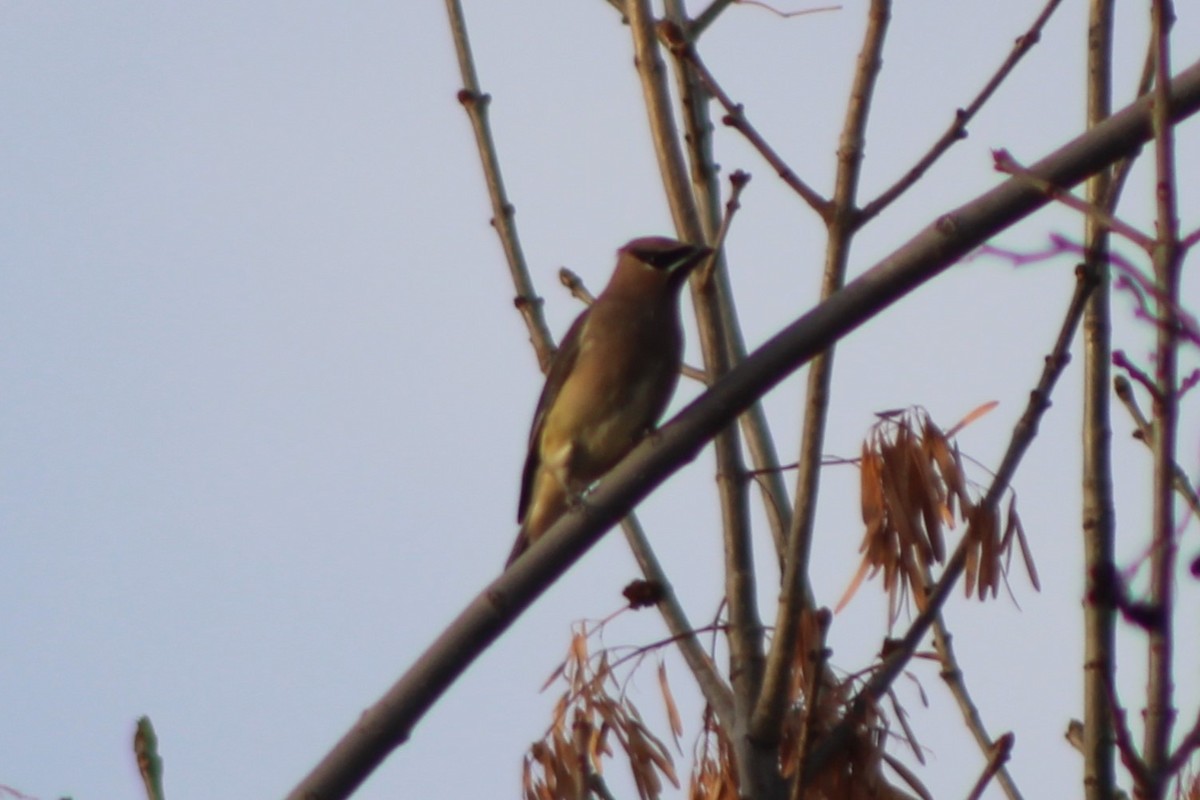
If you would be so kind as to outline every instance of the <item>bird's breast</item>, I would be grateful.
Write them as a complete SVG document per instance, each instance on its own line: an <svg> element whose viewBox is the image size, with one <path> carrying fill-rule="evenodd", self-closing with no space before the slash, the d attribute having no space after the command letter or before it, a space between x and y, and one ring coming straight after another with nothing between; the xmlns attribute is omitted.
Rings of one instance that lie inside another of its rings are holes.
<svg viewBox="0 0 1200 800"><path fill-rule="evenodd" d="M594 480L619 460L663 412L678 379L680 339L677 320L664 320L616 319L600 315L591 317L581 333L576 363L545 421L539 448L547 464L556 463L581 480Z"/></svg>

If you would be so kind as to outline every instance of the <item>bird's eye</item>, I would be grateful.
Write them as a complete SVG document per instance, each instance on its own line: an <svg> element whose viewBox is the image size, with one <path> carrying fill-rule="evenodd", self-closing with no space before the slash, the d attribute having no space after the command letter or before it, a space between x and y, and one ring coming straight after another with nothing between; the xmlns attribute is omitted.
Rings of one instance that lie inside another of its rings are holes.
<svg viewBox="0 0 1200 800"><path fill-rule="evenodd" d="M670 250L662 251L642 252L638 254L641 259L654 268L665 271L669 271L692 254L693 250L689 248L678 248Z"/></svg>

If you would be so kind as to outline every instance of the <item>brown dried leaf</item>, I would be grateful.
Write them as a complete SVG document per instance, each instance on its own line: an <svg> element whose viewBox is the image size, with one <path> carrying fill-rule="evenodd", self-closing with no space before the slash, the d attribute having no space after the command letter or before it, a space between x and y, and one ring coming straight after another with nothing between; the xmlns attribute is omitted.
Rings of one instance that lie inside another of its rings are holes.
<svg viewBox="0 0 1200 800"><path fill-rule="evenodd" d="M1020 547L1026 570L1032 585L1039 593L1041 588L1037 570L1027 539L1024 528L1016 511L1014 506L1010 511L1010 518L1015 520L1015 525L1018 543Z"/></svg>
<svg viewBox="0 0 1200 800"><path fill-rule="evenodd" d="M937 466L938 472L946 488L946 510L948 527L953 527L954 506L959 505L960 518L966 519L972 504L957 447L952 449L947 438L932 422L927 420L924 432L924 445L929 450L932 460Z"/></svg>
<svg viewBox="0 0 1200 800"><path fill-rule="evenodd" d="M526 800L536 800L536 795L534 792L534 786L533 777L531 771L531 762L528 756L522 759L522 792Z"/></svg>
<svg viewBox="0 0 1200 800"><path fill-rule="evenodd" d="M673 760L665 744L642 724L638 723L634 729L646 747L647 756L671 782L676 788L680 787L674 769Z"/></svg>
<svg viewBox="0 0 1200 800"><path fill-rule="evenodd" d="M658 676L660 689L665 704L670 727L677 749L682 755L682 751L679 745L679 740L683 733L683 728L679 712L670 689L665 666L665 662L660 661L658 667Z"/></svg>
<svg viewBox="0 0 1200 800"><path fill-rule="evenodd" d="M604 722L598 726L591 726L586 748L587 757L594 770L600 775L603 771L603 756L611 756L612 752L607 743L607 733L610 727Z"/></svg>
<svg viewBox="0 0 1200 800"><path fill-rule="evenodd" d="M601 688L606 679L611 679L615 685L615 678L612 673L607 650L601 652L593 680L597 692L603 691Z"/></svg>
<svg viewBox="0 0 1200 800"><path fill-rule="evenodd" d="M986 599L987 592L991 590L993 597L998 593L999 583L999 574L998 529L999 525L998 512L995 506L981 506L977 515L980 525L977 540L980 545L980 574L978 582L978 596L980 600Z"/></svg>
<svg viewBox="0 0 1200 800"><path fill-rule="evenodd" d="M909 475L909 501L919 509L925 530L925 539L929 545L930 554L933 560L939 563L944 561L945 553L944 542L941 531L941 510L944 504L942 487L936 476L923 447L919 446L914 442L908 447Z"/></svg>
<svg viewBox="0 0 1200 800"><path fill-rule="evenodd" d="M567 665L565 661L558 665L558 666L554 671L547 679L541 687L539 691L544 691L548 688L561 677L564 675Z"/></svg>
<svg viewBox="0 0 1200 800"><path fill-rule="evenodd" d="M569 792L577 787L581 788L583 783L583 774L579 758L572 744L560 729L555 731L552 739L554 752L553 757L554 775L559 787L570 787Z"/></svg>
<svg viewBox="0 0 1200 800"><path fill-rule="evenodd" d="M537 743L531 748L530 756L540 765L544 787L552 792L557 784L556 776L557 770L555 759L550 749L542 743Z"/></svg>
<svg viewBox="0 0 1200 800"><path fill-rule="evenodd" d="M875 563L896 565L899 559L899 551L910 546L918 546L919 536L914 529L912 512L906 502L903 490L907 483L902 455L898 452L899 448L895 445L887 445L881 450L882 461L881 472L884 500L887 510L887 515L897 535L897 539L888 550L878 554Z"/></svg>
<svg viewBox="0 0 1200 800"><path fill-rule="evenodd" d="M871 451L868 446L868 442L864 440L862 448L860 467L860 495L861 511L864 524L870 529L878 522L882 520L884 508L880 475L881 460L878 454Z"/></svg>
<svg viewBox="0 0 1200 800"><path fill-rule="evenodd" d="M582 668L587 664L588 658L588 649L587 638L583 631L576 631L572 637L570 656L573 661Z"/></svg>
<svg viewBox="0 0 1200 800"><path fill-rule="evenodd" d="M885 752L884 758L890 768L898 774L918 796L922 800L933 800L933 796L912 770L908 769L904 764ZM889 796L899 800L908 796L895 790L889 790Z"/></svg>
<svg viewBox="0 0 1200 800"><path fill-rule="evenodd" d="M989 401L972 410L957 423L950 428L946 433L947 438L952 438L956 433L994 409L999 405L998 401Z"/></svg>
<svg viewBox="0 0 1200 800"><path fill-rule="evenodd" d="M977 534L977 524L975 520L977 514L973 511L966 531L964 535L969 538L966 544L966 559L964 571L964 591L967 598L972 596L979 567L979 548Z"/></svg>
<svg viewBox="0 0 1200 800"><path fill-rule="evenodd" d="M870 567L868 561L865 557L860 564L859 568L836 605L834 611L835 614L840 612L850 601L861 585Z"/></svg>
<svg viewBox="0 0 1200 800"><path fill-rule="evenodd" d="M1010 497L1006 515L1006 520L1003 533L1000 544L1000 548L1001 552L1006 553L1009 557L1006 561L1006 572L1011 559L1011 552L1012 538L1015 532L1015 521L1013 515L1015 500L1015 495Z"/></svg>
<svg viewBox="0 0 1200 800"><path fill-rule="evenodd" d="M959 496L961 508L960 513L960 518L965 520L969 518L970 514L975 509L975 504L966 488L966 475L962 463L961 452L956 442L953 448L953 454L956 474L962 485L961 492Z"/></svg>

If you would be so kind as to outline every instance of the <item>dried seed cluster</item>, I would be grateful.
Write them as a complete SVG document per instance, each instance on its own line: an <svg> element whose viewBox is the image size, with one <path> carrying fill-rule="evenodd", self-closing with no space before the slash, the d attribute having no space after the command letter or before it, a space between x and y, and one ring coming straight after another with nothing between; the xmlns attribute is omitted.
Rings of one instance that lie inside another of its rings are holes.
<svg viewBox="0 0 1200 800"><path fill-rule="evenodd" d="M999 506L973 496L953 434L995 405L989 404L978 409L945 434L922 408L912 408L882 413L863 443L860 460L861 486L861 510L865 529L860 551L864 555L858 572L837 607L844 607L866 576L883 573L883 587L889 594L890 618L894 620L906 596L911 595L919 610L924 609L934 565L946 561L945 531L966 522L966 564L964 583L967 596L994 597L1007 573L1015 541L1019 545L1030 580L1036 588L1038 580L1023 528L1015 507L1015 495L1010 495L1002 526Z"/></svg>

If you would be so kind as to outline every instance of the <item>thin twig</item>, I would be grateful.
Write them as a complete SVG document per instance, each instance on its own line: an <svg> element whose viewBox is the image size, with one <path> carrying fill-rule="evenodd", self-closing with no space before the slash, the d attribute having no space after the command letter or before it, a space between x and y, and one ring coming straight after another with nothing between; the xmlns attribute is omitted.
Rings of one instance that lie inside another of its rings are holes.
<svg viewBox="0 0 1200 800"><path fill-rule="evenodd" d="M800 178L748 120L741 104L737 104L722 88L699 56L693 44L687 40L678 26L664 26L662 28L664 38L669 47L681 57L689 62L707 91L718 100L727 113L722 122L739 131L763 157L781 179L824 218L828 212L828 201Z"/></svg>
<svg viewBox="0 0 1200 800"><path fill-rule="evenodd" d="M1127 715L1116 694L1113 675L1107 674L1103 676L1106 699L1113 722L1113 729L1116 747L1123 763L1133 780L1136 788L1143 789L1148 785L1148 767L1137 750L1127 720Z"/></svg>
<svg viewBox="0 0 1200 800"><path fill-rule="evenodd" d="M1108 196L1104 198L1101 206L1114 212L1127 180L1140 153L1140 148L1128 156L1122 159L1108 172L1113 176L1108 188ZM1135 99L1140 98L1149 93L1153 85L1155 71L1154 66L1154 52L1153 41L1151 41L1144 60L1143 69L1135 95Z"/></svg>
<svg viewBox="0 0 1200 800"><path fill-rule="evenodd" d="M983 792L990 781L997 773L1003 769L1004 765L1009 759L1015 739L1013 733L1007 732L1000 737L993 748L984 770L968 795L966 800L977 800L982 797Z"/></svg>
<svg viewBox="0 0 1200 800"><path fill-rule="evenodd" d="M712 149L711 95L704 86L691 62L682 56L684 48L669 47L673 60L687 134L686 141L691 164L692 183L702 212L701 221L711 241L719 241L709 270L693 279L694 301L712 307L724 336L729 368L745 359L746 346L734 304L722 234L718 229L718 218L723 226L732 219L732 207L728 203L726 215L719 212L720 190ZM738 419L755 469L772 469L780 463L762 403L755 403ZM786 489L780 476L774 475L758 483L777 557L781 565L785 534L789 521ZM687 25L682 0L666 0L664 5L668 16L658 27L664 41L677 40ZM735 202L749 176L739 170L731 175L731 201Z"/></svg>
<svg viewBox="0 0 1200 800"><path fill-rule="evenodd" d="M515 225L515 210L506 193L487 111L491 97L480 89L460 0L446 0L446 7L458 60L463 87L457 95L471 122L480 156L493 214L491 222L501 241L516 291L515 305L524 319L541 368L545 372L553 356L552 338L542 310L542 300L536 293L530 277Z"/></svg>
<svg viewBox="0 0 1200 800"><path fill-rule="evenodd" d="M934 643L941 665L940 675L958 704L966 725L972 734L985 757L990 759L995 755L997 744L1005 738L993 741L986 729L978 709L968 691L961 668L953 648L951 635L945 623L944 615L938 613L934 623ZM1007 757L997 765L997 777L1006 795L1011 800L1019 800L1022 796L1005 766Z"/></svg>
<svg viewBox="0 0 1200 800"><path fill-rule="evenodd" d="M706 701L724 724L731 725L733 718L733 703L731 691L718 672L715 665L702 646L695 632L641 526L631 515L623 521L622 525L626 538L646 580L656 583L661 593L657 606L681 653L696 679Z"/></svg>
<svg viewBox="0 0 1200 800"><path fill-rule="evenodd" d="M730 175L730 182L731 190L725 205L725 212L721 219L721 223L712 246L717 251L722 251L730 229L734 215L740 208L740 197L751 176L745 172L738 170ZM717 259L713 258L698 275L698 281L702 287L710 286Z"/></svg>
<svg viewBox="0 0 1200 800"><path fill-rule="evenodd" d="M1181 249L1185 251L1196 245L1198 243L1200 243L1200 228L1198 228L1181 239Z"/></svg>
<svg viewBox="0 0 1200 800"><path fill-rule="evenodd" d="M1053 185L1032 174L1006 150L998 149L993 152L994 168L1003 173L1015 176L1027 181L1056 201L1081 213L1093 224L1104 230L1119 234L1127 239L1149 254L1153 252L1155 245L1154 239L1113 215L1112 210L1081 199L1070 192ZM1109 199L1108 193L1104 192L1105 200Z"/></svg>
<svg viewBox="0 0 1200 800"><path fill-rule="evenodd" d="M718 16L737 0L713 0L708 7L699 14L688 29L689 38L695 40L716 20Z"/></svg>
<svg viewBox="0 0 1200 800"><path fill-rule="evenodd" d="M1138 404L1129 380L1123 376L1117 376L1113 382L1116 395L1126 408L1134 422L1137 429L1134 436L1145 444L1148 448L1152 446L1153 438L1152 424L1146 417ZM1200 497L1184 469L1176 462L1175 467L1174 488L1189 507L1195 517L1200 518Z"/></svg>
<svg viewBox="0 0 1200 800"><path fill-rule="evenodd" d="M953 120L941 137L919 161L899 180L862 208L857 217L857 225L861 226L873 218L915 184L934 163L954 144L967 136L967 125L974 117L1029 50L1040 40L1041 31L1062 0L1048 0L1047 4L1029 29L1015 40L1013 48L1004 62L980 92L968 106L957 110Z"/></svg>
<svg viewBox="0 0 1200 800"><path fill-rule="evenodd" d="M1182 770L1195 752L1200 749L1200 713L1190 730L1179 743L1175 751L1170 757L1167 770L1169 774L1174 774Z"/></svg>
<svg viewBox="0 0 1200 800"><path fill-rule="evenodd" d="M842 5L828 5L788 12L781 11L773 6L759 0L714 0L697 18L689 29L689 34L693 39L697 39L727 7L735 3L743 5L760 7L784 19L788 19L818 13L841 10Z"/></svg>

